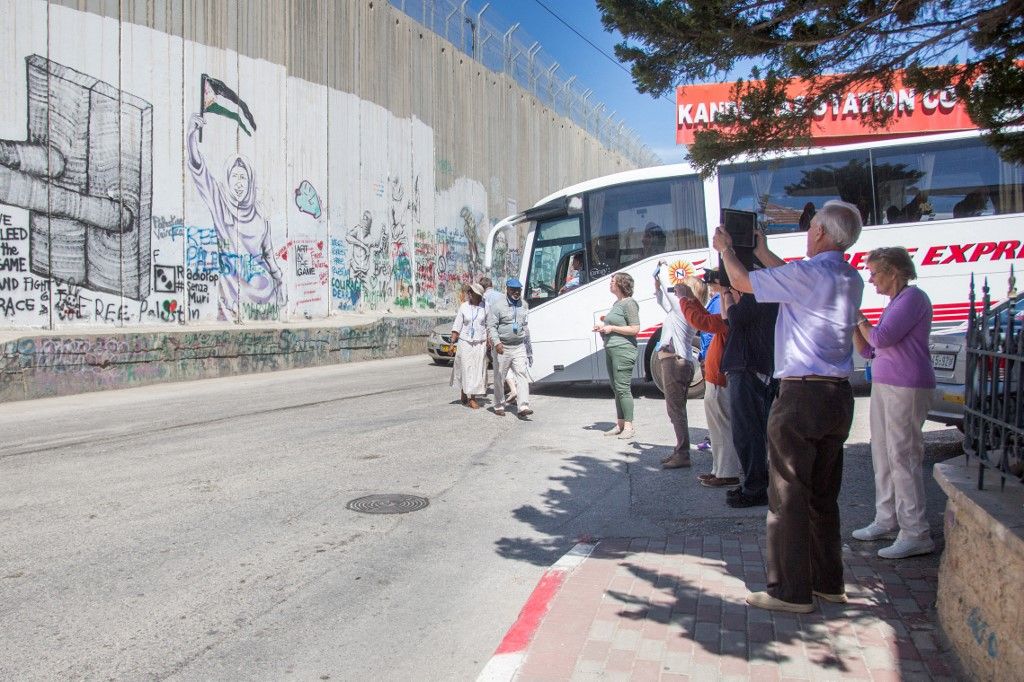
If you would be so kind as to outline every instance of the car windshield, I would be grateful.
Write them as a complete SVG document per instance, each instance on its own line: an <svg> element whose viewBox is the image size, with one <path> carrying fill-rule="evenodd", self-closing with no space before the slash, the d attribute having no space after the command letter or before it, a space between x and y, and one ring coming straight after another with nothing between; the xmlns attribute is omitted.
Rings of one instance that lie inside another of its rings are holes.
<svg viewBox="0 0 1024 682"><path fill-rule="evenodd" d="M1016 301L1014 308L1015 312L1014 315L1015 322L1024 322L1024 297ZM1009 320L1009 307L1000 312L999 321L1001 327L1007 325Z"/></svg>

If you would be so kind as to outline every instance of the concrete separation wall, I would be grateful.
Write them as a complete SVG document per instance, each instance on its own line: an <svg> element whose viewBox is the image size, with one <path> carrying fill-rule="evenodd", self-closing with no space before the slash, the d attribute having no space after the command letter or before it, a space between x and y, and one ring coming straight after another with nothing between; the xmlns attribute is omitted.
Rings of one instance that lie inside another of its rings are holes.
<svg viewBox="0 0 1024 682"><path fill-rule="evenodd" d="M86 326L199 326L216 322L277 322L327 319L342 312L454 312L461 287L483 274L483 241L494 223L563 186L636 166L503 75L491 71L383 0L51 0L0 0L0 302L0 329L64 329ZM524 232L509 231L496 246L495 278L519 272Z"/></svg>
<svg viewBox="0 0 1024 682"><path fill-rule="evenodd" d="M935 464L934 476L948 497L944 526L946 543L940 566L937 605L940 622L970 680L1003 680L1020 679L1024 666L1024 611L1020 607L1020 593L1024 570L1024 486L1011 478L1001 491L998 475L986 471L986 490L977 490L978 472L976 459L968 466L960 458L954 462Z"/></svg>
<svg viewBox="0 0 1024 682"><path fill-rule="evenodd" d="M363 360L422 354L426 363L425 341L435 324L452 320L444 316L385 316L370 322L330 326L282 327L250 329L236 327L213 329L179 330L149 330L140 332L22 336L0 344L0 402L73 394L89 391L128 388L163 382L205 379L239 374L303 368Z"/></svg>

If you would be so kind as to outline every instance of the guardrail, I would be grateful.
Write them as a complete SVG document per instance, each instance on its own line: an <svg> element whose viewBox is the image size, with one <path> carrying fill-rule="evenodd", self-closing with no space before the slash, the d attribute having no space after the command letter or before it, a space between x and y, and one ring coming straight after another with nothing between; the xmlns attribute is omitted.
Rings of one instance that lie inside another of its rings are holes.
<svg viewBox="0 0 1024 682"><path fill-rule="evenodd" d="M1011 266L1008 298L993 307L987 277L982 286L983 297L980 311L975 308L976 295L973 274L971 279L969 321L966 342L964 449L967 456L976 455L979 460L978 488L983 489L985 468L999 473L1002 488L1008 477L1024 479L1024 340L1021 299L1015 288L1015 277Z"/></svg>
<svg viewBox="0 0 1024 682"><path fill-rule="evenodd" d="M615 111L611 111L594 96L593 90L576 83L577 76L559 77L560 63L546 56L540 43L528 37L518 23L504 29L483 18L491 3L486 3L480 11L473 13L468 10L468 0L462 0L457 5L451 0L389 0L390 4L450 42L458 49L490 70L508 75L545 105L585 129L604 145L642 167L661 165L662 161L641 139L637 133L626 126L621 116Z"/></svg>

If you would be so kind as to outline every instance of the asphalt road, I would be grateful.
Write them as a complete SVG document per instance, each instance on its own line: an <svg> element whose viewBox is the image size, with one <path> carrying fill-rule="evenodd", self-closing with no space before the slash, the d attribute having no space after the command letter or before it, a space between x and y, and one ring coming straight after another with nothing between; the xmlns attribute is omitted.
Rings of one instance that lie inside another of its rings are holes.
<svg viewBox="0 0 1024 682"><path fill-rule="evenodd" d="M472 679L486 662L545 569L581 538L764 530L764 509L732 510L723 505L724 492L699 487L694 474L706 471L710 456L700 455L694 470L662 471L657 461L670 451L671 431L660 397L639 389L636 444L603 437L615 414L608 388L588 386L546 391L534 398L531 421L463 408L447 384L449 370L431 365L426 356L4 404L0 412L0 679ZM866 397L860 397L848 450L843 494L844 532L870 521L872 498ZM402 515L367 515L348 510L346 502L373 493L407 493L429 498L427 509ZM955 430L928 426L928 464L959 453ZM932 530L941 538L942 494L928 475ZM691 401L689 411L695 443L706 432L701 401Z"/></svg>

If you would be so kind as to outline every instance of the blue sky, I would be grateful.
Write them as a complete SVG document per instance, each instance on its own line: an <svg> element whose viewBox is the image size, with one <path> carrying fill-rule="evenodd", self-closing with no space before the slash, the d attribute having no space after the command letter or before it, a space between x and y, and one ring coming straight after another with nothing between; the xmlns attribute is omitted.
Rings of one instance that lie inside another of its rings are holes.
<svg viewBox="0 0 1024 682"><path fill-rule="evenodd" d="M526 35L542 44L542 55L561 64L558 73L564 80L575 74L583 89L592 88L599 101L605 104L607 113L617 111L616 120L625 122L666 163L681 162L686 148L675 144L675 121L674 94L659 98L638 94L629 74L567 28L535 0L490 0L490 6L484 14L484 20L496 28L506 29L518 21L521 25L515 36L530 45ZM605 52L614 58L614 45L622 40L621 35L607 33L601 24L600 15L593 0L543 0L544 4ZM469 7L474 14L483 7L487 0L470 0Z"/></svg>

